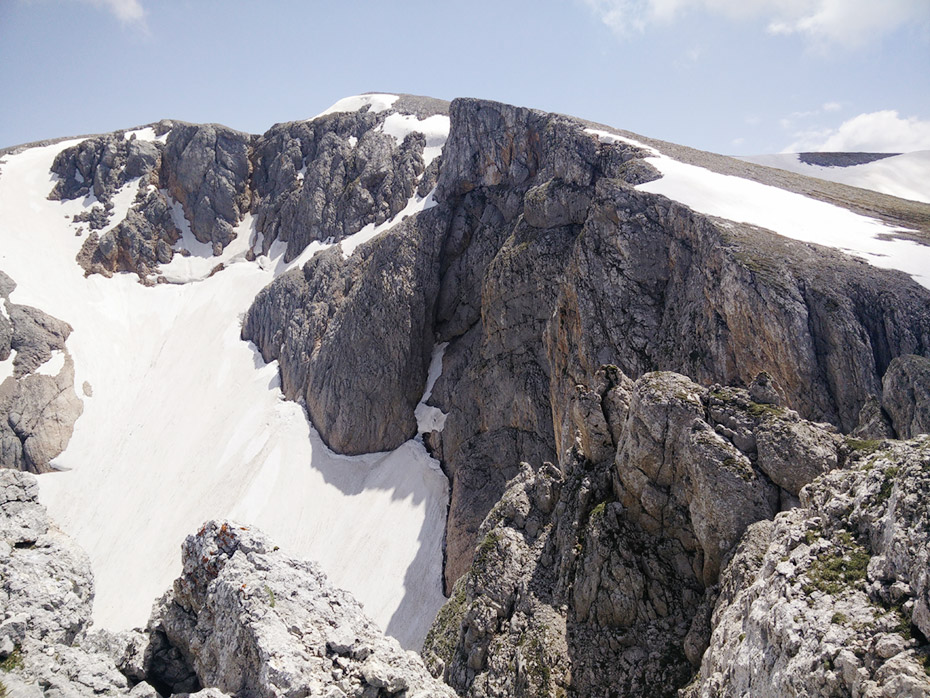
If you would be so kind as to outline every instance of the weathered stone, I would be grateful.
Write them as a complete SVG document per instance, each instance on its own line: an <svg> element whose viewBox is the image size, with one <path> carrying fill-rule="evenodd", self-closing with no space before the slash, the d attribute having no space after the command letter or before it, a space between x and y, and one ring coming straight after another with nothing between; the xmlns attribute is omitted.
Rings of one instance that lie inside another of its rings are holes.
<svg viewBox="0 0 930 698"><path fill-rule="evenodd" d="M251 198L249 186L250 167L249 156L250 135L218 125L175 124L168 135L162 157L162 177L165 187L174 199L181 204L194 237L201 242L213 245L214 254L218 254L235 237L234 228L249 209Z"/></svg>
<svg viewBox="0 0 930 698"><path fill-rule="evenodd" d="M255 341L266 361L279 360L284 394L305 403L309 417L329 446L340 453L362 453L391 450L416 434L415 407L422 396L433 345L431 326L439 280L438 259L443 220L441 212L433 210L399 224L345 258L338 246L315 256L301 269L292 270L268 286L256 298L243 323L243 338Z"/></svg>
<svg viewBox="0 0 930 698"><path fill-rule="evenodd" d="M915 354L896 357L890 364L883 380L882 407L889 416L897 435L901 438L911 438L919 434L930 432L930 359Z"/></svg>
<svg viewBox="0 0 930 698"><path fill-rule="evenodd" d="M682 695L688 698L699 696L792 695L930 695L930 679L922 664L930 651L926 638L930 623L927 565L930 558L927 499L930 494L928 438L905 443L889 442L874 454L856 453L847 468L834 470L802 490L802 507L779 515L773 525L759 526L745 540L722 576L720 594L713 616L713 635L696 680Z"/></svg>
<svg viewBox="0 0 930 698"><path fill-rule="evenodd" d="M350 695L361 695L367 686L391 695L407 690L409 695L454 696L451 690L432 679L417 656L402 650L396 640L384 636L364 614L359 604L348 594L333 588L316 564L288 558L257 531L228 522L209 522L194 536L188 536L183 547L184 572L154 612L149 631L162 634L195 671L200 684L227 693L261 696L294 695L324 695L336 687ZM340 655L327 646L335 626L356 638L359 650Z"/></svg>

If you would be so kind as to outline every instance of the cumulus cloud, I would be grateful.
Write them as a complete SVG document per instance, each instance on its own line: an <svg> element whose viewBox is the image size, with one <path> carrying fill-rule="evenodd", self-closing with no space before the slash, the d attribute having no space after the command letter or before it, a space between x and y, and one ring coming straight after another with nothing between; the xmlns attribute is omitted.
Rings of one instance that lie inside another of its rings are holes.
<svg viewBox="0 0 930 698"><path fill-rule="evenodd" d="M145 11L141 4L140 0L81 0L84 2L100 8L105 9L111 13L124 24L143 24L145 19Z"/></svg>
<svg viewBox="0 0 930 698"><path fill-rule="evenodd" d="M823 151L828 152L907 152L930 149L930 122L913 117L902 118L895 110L883 110L859 115L844 122L838 128L804 132L795 134L796 140L787 147L784 152Z"/></svg>
<svg viewBox="0 0 930 698"><path fill-rule="evenodd" d="M857 46L910 22L930 22L930 3L925 0L786 0L582 0L599 19L621 35L644 31L650 24L675 21L688 12L696 11L719 15L734 20L763 20L771 34L801 34L815 43Z"/></svg>

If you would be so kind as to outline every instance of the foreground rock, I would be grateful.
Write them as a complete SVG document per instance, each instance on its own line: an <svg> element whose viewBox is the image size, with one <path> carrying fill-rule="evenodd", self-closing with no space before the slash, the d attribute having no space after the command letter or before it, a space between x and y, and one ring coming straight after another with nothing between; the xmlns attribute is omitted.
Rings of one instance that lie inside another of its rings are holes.
<svg viewBox="0 0 930 698"><path fill-rule="evenodd" d="M88 635L93 597L93 579L88 558L72 541L49 523L44 508L37 502L38 485L34 475L0 468L0 659L4 672L0 676L0 684L9 696L81 696L129 694L130 682L109 655L89 648Z"/></svg>
<svg viewBox="0 0 930 698"><path fill-rule="evenodd" d="M334 698L345 696L454 696L452 690L431 678L417 655L403 651L395 639L387 638L364 614L360 605L347 593L333 588L315 563L290 559L257 531L228 522L208 522L196 535L188 537L183 546L184 572L158 606L148 627L154 638L161 636L180 653L175 665L162 662L160 682L183 675L185 665L192 669L200 685L243 696L319 695ZM192 690L186 681L180 690Z"/></svg>
<svg viewBox="0 0 930 698"><path fill-rule="evenodd" d="M709 618L720 574L747 528L797 501L800 487L838 464L846 446L830 429L806 421L790 410L750 399L773 395L763 389L771 381L762 377L752 391L717 386L708 390L675 373L648 373L634 383L613 367L602 367L590 392L579 386L563 425L575 438L559 469L548 464L537 472L526 464L483 523L470 571L455 584L451 600L442 608L424 646L424 656L433 669L464 695L479 697L585 695L671 696L692 677L710 635Z"/></svg>
<svg viewBox="0 0 930 698"><path fill-rule="evenodd" d="M930 507L930 436L907 442L888 442L872 454L857 453L846 469L831 472L802 491L802 507L779 515L774 522L757 523L744 539L721 579L721 592L713 612L713 634L697 679L683 694L684 698L756 695L851 695L865 698L930 696Z"/></svg>

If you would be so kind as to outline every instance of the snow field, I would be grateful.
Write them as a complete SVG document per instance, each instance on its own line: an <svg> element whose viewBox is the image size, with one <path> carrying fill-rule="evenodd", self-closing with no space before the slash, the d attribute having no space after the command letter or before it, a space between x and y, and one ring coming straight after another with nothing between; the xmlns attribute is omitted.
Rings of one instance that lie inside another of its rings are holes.
<svg viewBox="0 0 930 698"><path fill-rule="evenodd" d="M799 154L788 153L740 157L741 160L777 168L809 176L854 186L924 203L930 203L930 151L926 150L902 154L859 165L844 167L827 167L807 164L801 161Z"/></svg>
<svg viewBox="0 0 930 698"><path fill-rule="evenodd" d="M84 208L82 201L52 202L45 199L54 184L48 170L54 156L71 142L28 150L6 160L0 188L0 265L18 284L10 300L38 307L74 326L67 345L75 363L76 387L88 381L94 397L82 397L85 406L66 451L52 463L62 471L40 477L41 497L53 519L89 553L96 580L95 623L116 630L145 624L152 604L180 573L180 543L206 519L224 517L262 528L287 554L317 560L335 584L352 592L382 627L409 648L418 648L443 598L441 591L442 544L448 483L417 438L390 452L348 458L330 452L309 424L301 407L282 398L276 364L266 365L253 346L240 340L240 319L257 292L288 266L273 258L250 264L244 257L252 238L251 221L245 219L223 258L214 258L185 238L192 257L179 257L163 269L171 280L192 282L144 287L131 275L85 277L74 259L82 242L69 218ZM114 220L121 221L132 198L115 200ZM228 268L208 278L203 274L222 260Z"/></svg>

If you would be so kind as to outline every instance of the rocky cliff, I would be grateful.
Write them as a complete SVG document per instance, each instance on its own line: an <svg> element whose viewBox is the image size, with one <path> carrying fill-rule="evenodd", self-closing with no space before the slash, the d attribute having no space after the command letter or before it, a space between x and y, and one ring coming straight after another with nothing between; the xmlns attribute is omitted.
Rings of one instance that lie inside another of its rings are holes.
<svg viewBox="0 0 930 698"><path fill-rule="evenodd" d="M845 431L853 429L869 396L882 394L882 380L895 356L930 354L929 292L901 273L878 269L838 251L793 241L754 227L700 215L661 196L640 192L635 185L658 177L645 149L621 140L605 143L575 119L478 100L455 100L449 110L451 127L436 185L436 209L418 217L414 244L427 255L440 248L437 265L402 270L404 297L392 294L390 311L370 292L334 296L320 261L308 262L296 302L296 273L267 287L248 315L243 335L259 344L265 358L279 358L291 394L305 400L313 422L328 443L347 452L390 447L412 434L413 396L425 380L425 357L431 342L449 342L430 402L449 415L443 431L428 440L452 481L447 543L447 591L468 566L481 521L502 493L518 462L557 462L574 440L567 411L579 384L589 390L599 366L611 364L633 378L656 369L680 371L700 383L748 384L762 371L772 376L788 406L808 418L832 422ZM323 333L324 323L303 321L308 310L293 312L295 305L347 319L372 313L419 318L416 323L373 324L369 341L346 351L339 332ZM374 410L380 434L370 437L371 401L344 398L371 395L370 372L356 368L386 365L402 382L382 381L385 411ZM318 357L328 355L326 385L310 386L303 372ZM402 230L371 240L370 249L396 245ZM338 412L321 408L319 404L340 405ZM423 306L423 298L435 299L435 308Z"/></svg>

